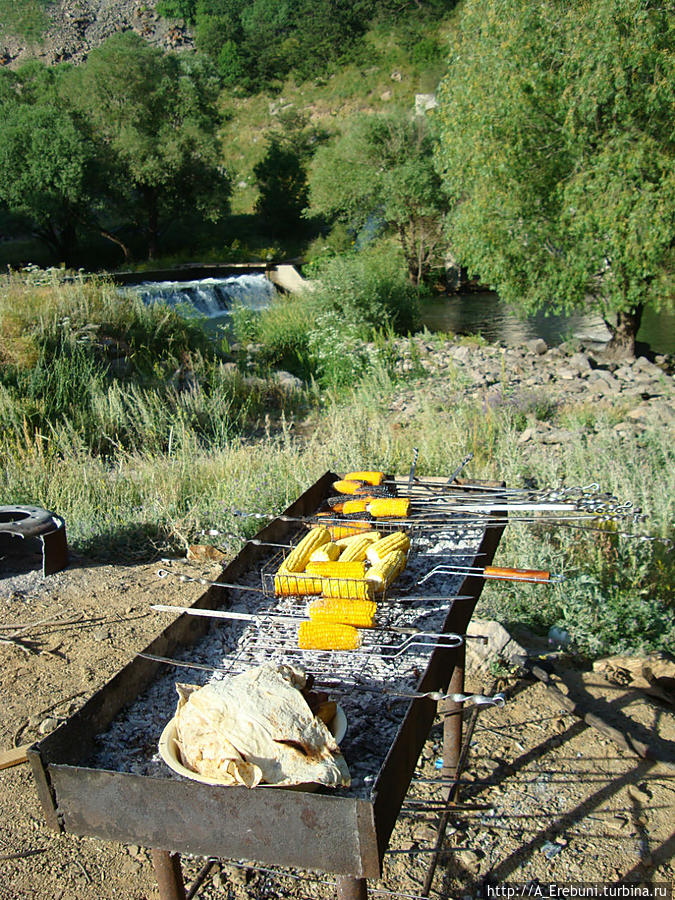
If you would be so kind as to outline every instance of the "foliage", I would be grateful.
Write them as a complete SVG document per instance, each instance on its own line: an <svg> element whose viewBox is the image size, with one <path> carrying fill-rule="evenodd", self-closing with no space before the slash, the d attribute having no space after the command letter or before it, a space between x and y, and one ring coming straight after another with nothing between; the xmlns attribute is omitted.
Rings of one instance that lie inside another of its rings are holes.
<svg viewBox="0 0 675 900"><path fill-rule="evenodd" d="M672 304L675 233L675 148L672 111L675 94L675 7L671 0L647 4L639 0L602 0L592 3L551 0L471 0L465 6L450 54L449 70L439 93L441 136L439 157L453 213L450 230L454 253L484 282L496 286L503 300L531 311L542 308L567 311L591 307L601 313L630 352L644 306Z"/></svg>
<svg viewBox="0 0 675 900"><path fill-rule="evenodd" d="M8 98L0 103L3 127L0 131L0 198L13 212L25 215L33 224L33 233L50 246L60 260L71 263L76 237L76 224L84 219L93 201L92 188L95 182L95 171L99 161L97 147L91 140L85 125L73 111L58 103L58 94L52 79L47 79L46 89L34 103L25 101L19 78L13 80L16 93L8 90Z"/></svg>
<svg viewBox="0 0 675 900"><path fill-rule="evenodd" d="M380 216L398 235L412 280L418 284L429 275L441 246L442 229L446 208L433 162L434 126L431 119L397 113L385 115L362 115L353 119L335 142L318 150L311 167L310 178L310 206L312 213L328 216L347 223L357 231L376 216Z"/></svg>
<svg viewBox="0 0 675 900"><path fill-rule="evenodd" d="M162 0L157 7L161 15L181 17L194 24L195 41L199 50L209 55L217 64L224 84L249 92L271 88L291 73L301 80L313 78L348 60L367 58L363 38L374 19L394 22L402 17L426 18L446 12L455 5L447 0L432 0L398 3L367 0L288 0L281 4L273 0ZM422 56L433 51L427 47L422 49Z"/></svg>
<svg viewBox="0 0 675 900"><path fill-rule="evenodd" d="M354 323L361 337L370 340L377 331L390 329L404 334L415 328L418 312L418 293L405 276L405 270L400 255L383 246L376 246L368 250L319 260L312 266L310 274L318 283L315 293L316 303L326 310L335 310L345 322Z"/></svg>
<svg viewBox="0 0 675 900"><path fill-rule="evenodd" d="M149 258L155 256L162 230L175 214L187 207L209 219L216 220L226 211L231 187L229 178L221 168L216 130L219 121L216 106L219 86L208 64L190 57L164 53L150 46L132 31L112 35L105 44L90 53L86 64L71 72L70 89L73 101L90 123L96 137L109 147L117 165L118 205L145 232Z"/></svg>
<svg viewBox="0 0 675 900"><path fill-rule="evenodd" d="M0 0L0 36L7 35L18 35L29 41L39 40L48 22L45 10L51 0Z"/></svg>
<svg viewBox="0 0 675 900"><path fill-rule="evenodd" d="M310 124L308 117L291 110L279 114L277 127L267 135L265 156L254 166L253 173L259 189L259 195L255 211L263 218L263 228L274 236L281 236L303 230L302 214L308 204L307 162L318 145L327 138L324 131Z"/></svg>

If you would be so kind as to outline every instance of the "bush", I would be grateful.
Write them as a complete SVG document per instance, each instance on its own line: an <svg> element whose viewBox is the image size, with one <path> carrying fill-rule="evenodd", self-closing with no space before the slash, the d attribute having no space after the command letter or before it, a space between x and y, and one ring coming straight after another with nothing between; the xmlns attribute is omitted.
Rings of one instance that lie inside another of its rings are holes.
<svg viewBox="0 0 675 900"><path fill-rule="evenodd" d="M416 289L407 278L405 265L399 254L388 250L384 251L381 245L363 252L345 255L318 262L312 266L311 276L321 282L316 294L316 301L324 310L334 310L357 328L361 337L369 341L379 330L392 328L395 332L404 334L414 330L417 322L419 297Z"/></svg>

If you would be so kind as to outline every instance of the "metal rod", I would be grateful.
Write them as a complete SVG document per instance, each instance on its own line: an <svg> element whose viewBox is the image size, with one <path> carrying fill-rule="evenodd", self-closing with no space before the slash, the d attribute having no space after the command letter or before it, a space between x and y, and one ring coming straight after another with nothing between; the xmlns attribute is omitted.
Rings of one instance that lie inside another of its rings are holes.
<svg viewBox="0 0 675 900"><path fill-rule="evenodd" d="M413 448L413 457L408 479L408 493L410 493L412 489L413 484L415 475L415 471L418 458L419 452L418 448Z"/></svg>
<svg viewBox="0 0 675 900"><path fill-rule="evenodd" d="M351 876L347 876L339 875L336 881L336 896L337 900L367 900L368 894L367 882L365 878L358 878Z"/></svg>
<svg viewBox="0 0 675 900"><path fill-rule="evenodd" d="M443 765L442 774L448 776L455 776L462 742L462 715L447 715L444 720L443 727L444 736L443 741ZM462 708L462 701L454 698L458 696L462 696L464 691L465 671L465 645L461 645L453 653L453 668L448 690L454 697L446 703L441 711L446 713L461 712Z"/></svg>
<svg viewBox="0 0 675 900"><path fill-rule="evenodd" d="M186 900L193 900L203 883L204 883L214 867L218 866L218 860L214 859L209 859L200 870L194 880L191 884L186 894Z"/></svg>
<svg viewBox="0 0 675 900"><path fill-rule="evenodd" d="M471 452L466 455L457 468L452 474L449 478L446 484L449 486L454 482L461 472L469 462L474 458L474 454Z"/></svg>
<svg viewBox="0 0 675 900"><path fill-rule="evenodd" d="M180 854L158 849L151 849L152 859L158 884L160 900L187 900L180 862Z"/></svg>
<svg viewBox="0 0 675 900"><path fill-rule="evenodd" d="M458 761L456 767L456 775L449 791L446 803L446 809L441 818L438 828L435 849L440 852L451 813L451 805L458 793L460 784L459 776L465 765L468 755L473 734L481 707L475 705L471 712ZM438 860L438 854L432 856L423 887L422 896L428 899ZM486 693L490 694L494 692L498 682L494 681ZM451 718L461 718L457 716Z"/></svg>

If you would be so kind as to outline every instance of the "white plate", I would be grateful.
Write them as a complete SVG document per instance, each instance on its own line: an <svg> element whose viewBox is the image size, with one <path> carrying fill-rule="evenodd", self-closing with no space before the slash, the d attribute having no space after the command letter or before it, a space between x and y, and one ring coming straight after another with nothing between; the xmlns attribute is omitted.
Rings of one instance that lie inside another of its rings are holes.
<svg viewBox="0 0 675 900"><path fill-rule="evenodd" d="M177 735L175 716L166 725L161 735L158 748L160 756L167 765L178 774L205 784L224 786L224 781L208 777L187 768L181 763L177 747ZM341 706L337 704L335 717L327 726L339 745L346 733L347 727L347 721L344 711ZM295 790L316 790L320 784L312 782L298 785L275 785L261 784L257 787L278 787Z"/></svg>

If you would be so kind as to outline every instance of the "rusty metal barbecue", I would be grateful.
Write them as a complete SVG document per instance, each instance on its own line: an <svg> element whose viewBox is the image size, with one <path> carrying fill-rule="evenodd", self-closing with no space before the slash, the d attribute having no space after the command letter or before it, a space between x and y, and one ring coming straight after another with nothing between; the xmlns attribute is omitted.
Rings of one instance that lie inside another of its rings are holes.
<svg viewBox="0 0 675 900"><path fill-rule="evenodd" d="M138 705L144 710L166 679L174 681L169 663L203 665L202 648L215 634L233 649L224 670L236 673L263 652L266 658L295 661L303 655L280 636L280 623L231 621L214 629L211 619L183 613L62 726L28 751L48 825L58 830L152 847L162 900L183 898L178 852L323 872L338 876L338 893L344 898L365 897L366 879L379 877L388 842L435 714L439 696L452 695L442 702L461 710L457 697L463 696L464 642L450 641L454 646L439 646L439 641L392 658L382 649L393 643L385 628L416 626L416 617L432 609L438 617L437 625L423 628L436 634L464 635L485 580L471 572L437 595L428 594L429 609L414 602L384 604L388 616L381 631L369 637L377 652L358 654L315 651L304 666L321 682L339 685L357 716L341 747L355 776L353 786L332 793L217 787L179 778L151 758L160 733L154 734L154 747L144 750L145 732L141 733L139 753L149 755L139 768L107 762L106 738ZM329 495L337 475L327 472L279 517L260 531L223 571L219 583L253 587L269 551L262 543L288 543L298 531L298 519L308 519ZM193 608L213 611L225 607L256 612L256 604L270 600L257 592L209 586ZM480 526L472 522L467 558L491 564L504 526L487 515ZM457 762L461 738L461 715L449 715L445 721L445 767ZM375 769L367 759L359 769L359 757L374 739L381 739ZM449 538L437 554L438 563L455 551ZM429 552L441 533L437 526L426 538ZM394 708L385 707L384 685L390 689ZM289 600L281 597L281 613L294 612Z"/></svg>

